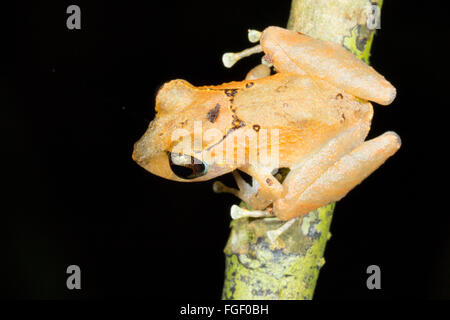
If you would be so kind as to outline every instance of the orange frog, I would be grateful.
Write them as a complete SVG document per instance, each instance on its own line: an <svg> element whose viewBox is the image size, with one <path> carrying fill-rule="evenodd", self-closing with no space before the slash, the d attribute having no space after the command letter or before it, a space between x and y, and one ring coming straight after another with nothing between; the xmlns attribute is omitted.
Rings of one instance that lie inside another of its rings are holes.
<svg viewBox="0 0 450 320"><path fill-rule="evenodd" d="M317 208L342 198L397 151L401 144L399 136L391 131L369 141L364 141L370 129L373 109L369 100L384 105L390 104L396 96L396 89L371 67L359 60L338 44L314 39L302 34L277 27L268 27L261 35L259 48L265 52L264 61L272 63L277 73L271 76L260 66L243 81L213 86L196 87L183 80L174 80L165 84L158 93L156 100L156 116L142 138L135 144L133 159L147 170L164 178L183 182L204 181L233 171L239 189L229 188L220 183L214 183L215 190L219 192L230 192L246 202L262 216L276 215L280 220L287 220L301 216ZM258 159L263 147L271 151L276 151L276 157L262 161ZM288 174L282 183L274 176L279 168L290 168ZM253 177L253 183L248 183L237 173L236 168ZM200 143L194 137L200 128L202 133ZM242 159L235 161L240 150L244 150ZM257 156L250 161L249 155L254 151ZM260 138L263 132L268 135L266 139ZM262 147L260 141L265 141L266 145Z"/></svg>

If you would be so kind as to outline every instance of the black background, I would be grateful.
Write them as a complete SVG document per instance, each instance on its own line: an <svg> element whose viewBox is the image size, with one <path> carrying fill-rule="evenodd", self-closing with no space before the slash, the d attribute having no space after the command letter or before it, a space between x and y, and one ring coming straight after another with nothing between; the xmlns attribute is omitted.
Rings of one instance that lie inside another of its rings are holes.
<svg viewBox="0 0 450 320"><path fill-rule="evenodd" d="M229 208L238 199L212 193L212 182L193 184L175 183L149 174L131 160L133 143L143 134L154 115L154 99L158 88L169 79L182 78L196 85L216 84L241 79L260 59L254 56L228 70L221 65L221 54L226 51L238 51L249 46L245 35L248 28L262 29L269 25L286 26L291 1L229 1L225 2L169 1L149 2L63 1L22 3L3 13L13 19L4 28L4 50L9 56L2 61L0 99L2 186L0 216L3 229L0 294L7 298L135 298L220 299L224 269L223 251L229 232ZM450 298L450 250L449 219L444 186L437 183L445 180L446 111L448 107L447 38L448 21L443 10L401 1L386 0L383 8L381 26L373 44L371 64L397 87L398 97L389 107L376 106L370 138L392 129L402 137L403 145L399 152L337 205L331 230L333 236L326 249L326 260L317 285L315 299ZM80 265L82 272L82 291L66 289L66 267L72 264ZM67 30L66 25L66 7L71 4L80 5L82 13L82 30ZM372 264L380 265L382 273L382 290L368 290L366 286L366 267ZM228 175L222 181L232 181Z"/></svg>

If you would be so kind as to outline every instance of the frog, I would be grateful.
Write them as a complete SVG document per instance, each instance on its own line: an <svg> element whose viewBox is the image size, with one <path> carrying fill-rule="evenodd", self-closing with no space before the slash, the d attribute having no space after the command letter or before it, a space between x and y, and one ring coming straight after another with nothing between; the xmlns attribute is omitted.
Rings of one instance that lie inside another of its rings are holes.
<svg viewBox="0 0 450 320"><path fill-rule="evenodd" d="M275 26L269 26L260 35L257 51L264 52L263 62L276 70L272 75L266 67L260 67L243 80L208 86L195 86L182 79L175 79L164 84L157 94L155 104L156 116L142 137L135 143L132 158L147 171L166 179L182 182L199 182L213 179L232 172L238 188L228 187L217 181L213 184L215 191L232 193L246 203L256 212L285 221L296 219L329 203L339 201L397 152L401 145L401 139L395 132L389 131L370 140L366 140L374 113L372 102L382 105L389 105L396 97L396 88L372 67L356 58L353 54L338 44L313 38L301 33ZM270 158L249 160L249 154L254 151L259 155L264 149L256 140L265 141L267 149L278 151L275 159ZM214 134L203 134L199 142L195 138L200 127L202 132ZM236 154L243 150L245 156L238 162ZM242 173L253 178L250 182L242 177ZM284 178L279 173L283 169L288 169ZM231 150L228 156L223 156L225 150ZM260 138L264 131L267 137Z"/></svg>

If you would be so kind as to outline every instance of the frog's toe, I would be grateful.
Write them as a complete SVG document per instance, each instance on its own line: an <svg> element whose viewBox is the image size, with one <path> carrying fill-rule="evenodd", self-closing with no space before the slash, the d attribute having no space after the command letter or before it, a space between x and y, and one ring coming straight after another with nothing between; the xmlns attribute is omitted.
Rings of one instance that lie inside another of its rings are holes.
<svg viewBox="0 0 450 320"><path fill-rule="evenodd" d="M249 218L247 217L258 218L263 218L270 217L274 216L270 212L262 210L248 210L240 207L236 205L231 206L230 214L232 218L232 219Z"/></svg>
<svg viewBox="0 0 450 320"><path fill-rule="evenodd" d="M213 184L213 191L216 193L230 193L234 195L238 196L239 190L227 186L221 182L219 181L215 181Z"/></svg>

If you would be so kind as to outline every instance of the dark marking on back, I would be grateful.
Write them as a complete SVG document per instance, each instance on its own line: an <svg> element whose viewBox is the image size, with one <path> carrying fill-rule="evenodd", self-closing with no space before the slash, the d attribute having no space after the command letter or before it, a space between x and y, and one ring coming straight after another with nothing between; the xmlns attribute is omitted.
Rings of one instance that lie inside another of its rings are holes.
<svg viewBox="0 0 450 320"><path fill-rule="evenodd" d="M344 111L343 111L341 106L338 107L338 112L340 116L340 123L342 123L346 120Z"/></svg>
<svg viewBox="0 0 450 320"><path fill-rule="evenodd" d="M260 128L261 128L260 125L256 124L254 125L253 126L253 130L256 130L254 131L259 132Z"/></svg>
<svg viewBox="0 0 450 320"><path fill-rule="evenodd" d="M336 96L336 99L343 99L343 95L340 93L339 92Z"/></svg>
<svg viewBox="0 0 450 320"><path fill-rule="evenodd" d="M286 85L282 85L278 87L274 90L279 93L282 92L286 91L288 88L288 86Z"/></svg>
<svg viewBox="0 0 450 320"><path fill-rule="evenodd" d="M229 103L230 101L230 103L229 107L232 113L232 121L231 126L232 128L228 130L227 134L224 136L222 140L231 132L234 130L238 129L245 126L245 122L238 118L236 114L237 108L233 106L234 98L234 96L238 93L239 89L225 89L224 92L226 95L230 97Z"/></svg>
<svg viewBox="0 0 450 320"><path fill-rule="evenodd" d="M219 114L220 110L220 104L216 104L216 106L210 110L208 111L207 115L207 119L212 123L214 123L216 120Z"/></svg>
<svg viewBox="0 0 450 320"><path fill-rule="evenodd" d="M232 124L232 129L237 129L241 127L245 126L245 122L240 119L234 114L232 116L233 119Z"/></svg>
<svg viewBox="0 0 450 320"><path fill-rule="evenodd" d="M234 97L238 92L238 89L225 89L225 91L224 91L226 95L230 97Z"/></svg>

